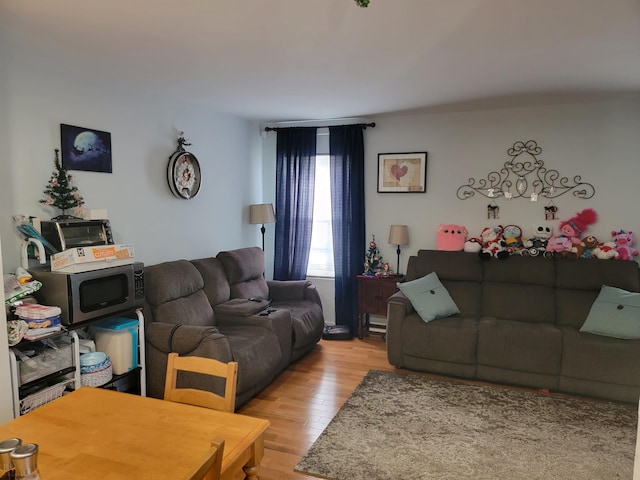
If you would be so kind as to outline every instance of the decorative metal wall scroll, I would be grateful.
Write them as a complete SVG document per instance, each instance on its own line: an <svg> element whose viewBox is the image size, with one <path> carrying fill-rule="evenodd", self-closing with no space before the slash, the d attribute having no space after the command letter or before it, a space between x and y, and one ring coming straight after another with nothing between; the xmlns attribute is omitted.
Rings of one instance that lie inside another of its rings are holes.
<svg viewBox="0 0 640 480"><path fill-rule="evenodd" d="M464 200L474 196L476 192L488 198L495 198L503 196L507 199L516 198L526 198L536 202L539 197L553 199L571 191L575 197L586 199L592 198L596 191L590 183L583 182L580 175L574 176L572 181L567 177L561 177L557 170L545 168L543 161L538 158L542 151L535 141L530 140L526 142L518 141L506 151L511 158L499 171L490 171L486 178L478 180L470 178L468 183L459 187L456 194L459 199Z"/></svg>

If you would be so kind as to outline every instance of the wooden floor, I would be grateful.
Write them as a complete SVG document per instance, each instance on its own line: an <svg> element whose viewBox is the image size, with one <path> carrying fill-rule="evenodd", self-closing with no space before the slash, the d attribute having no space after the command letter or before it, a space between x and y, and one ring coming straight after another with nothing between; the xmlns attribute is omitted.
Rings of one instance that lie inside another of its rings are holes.
<svg viewBox="0 0 640 480"><path fill-rule="evenodd" d="M354 339L350 341L321 341L311 353L292 365L256 397L239 409L238 413L266 419L272 423L265 436L265 455L260 467L260 480L310 479L315 478L293 472L294 467L320 434L370 369L393 370L386 357L386 345L380 336L373 334L363 340ZM239 473L239 479L244 477Z"/></svg>

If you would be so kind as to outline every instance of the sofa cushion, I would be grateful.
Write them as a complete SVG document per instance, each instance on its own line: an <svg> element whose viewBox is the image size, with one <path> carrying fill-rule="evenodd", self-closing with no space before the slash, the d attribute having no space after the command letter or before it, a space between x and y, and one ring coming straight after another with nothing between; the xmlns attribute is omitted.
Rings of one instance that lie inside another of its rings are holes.
<svg viewBox="0 0 640 480"><path fill-rule="evenodd" d="M156 322L161 322L175 324L179 323L184 325L207 326L212 326L216 325L216 319L212 308L206 296L202 290L200 290L191 295L175 299L154 307L153 315Z"/></svg>
<svg viewBox="0 0 640 480"><path fill-rule="evenodd" d="M624 339L640 339L640 293L630 292L617 288L603 285L599 294L592 306L585 322L579 331Z"/></svg>
<svg viewBox="0 0 640 480"><path fill-rule="evenodd" d="M152 310L151 315L154 321L175 324L180 323L185 325L216 326L215 315L207 297L203 291L204 283L202 277L194 265L185 260L178 260L145 267L145 283L146 305Z"/></svg>
<svg viewBox="0 0 640 480"><path fill-rule="evenodd" d="M230 299L230 286L225 271L221 262L216 258L210 257L195 260L191 260L191 262L201 274L204 282L204 291L213 307Z"/></svg>
<svg viewBox="0 0 640 480"><path fill-rule="evenodd" d="M229 251L219 252L216 258L220 260L223 266L229 282L231 298L256 298L267 299L269 295L269 291L267 283L264 277L264 253L259 247L250 247Z"/></svg>
<svg viewBox="0 0 640 480"><path fill-rule="evenodd" d="M483 315L508 320L515 320L534 323L554 323L555 305L554 288L547 286L525 284L485 282L483 292Z"/></svg>
<svg viewBox="0 0 640 480"><path fill-rule="evenodd" d="M423 276L435 271L441 280L474 281L480 282L483 278L483 262L477 254L465 252L445 252L434 250L419 250L415 263L416 267L412 271L415 276L407 277L409 281Z"/></svg>
<svg viewBox="0 0 640 480"><path fill-rule="evenodd" d="M438 318L446 317L461 313L459 309L451 297L447 289L443 286L435 272L431 272L423 277L411 281L398 284L398 287L410 301L413 307L425 323Z"/></svg>
<svg viewBox="0 0 640 480"><path fill-rule="evenodd" d="M573 378L601 382L605 384L613 384L638 386L638 365L640 365L640 340L626 340L579 332L572 328L562 327L563 338L562 375Z"/></svg>
<svg viewBox="0 0 640 480"><path fill-rule="evenodd" d="M201 275L195 267L188 260L175 260L145 267L145 297L147 301L153 305L159 305L172 300L190 295L204 287L204 281Z"/></svg>
<svg viewBox="0 0 640 480"><path fill-rule="evenodd" d="M475 364L477 349L477 323L476 319L458 317L442 319L437 319L427 323L421 320L419 316L415 313L408 316L403 320L400 333L402 345L402 352L404 356L418 357L459 364Z"/></svg>
<svg viewBox="0 0 640 480"><path fill-rule="evenodd" d="M280 345L275 334L266 329L253 326L225 326L221 332L226 335L231 348L233 360L238 362L238 381L237 386L238 394L242 394L257 385L265 386L274 378L278 371L278 366L281 356Z"/></svg>
<svg viewBox="0 0 640 480"><path fill-rule="evenodd" d="M556 375L560 373L560 363L562 351L562 337L561 330L553 325L538 323L531 323L492 318L482 318L478 323L478 364L517 371Z"/></svg>
<svg viewBox="0 0 640 480"><path fill-rule="evenodd" d="M555 307L554 287L555 283L555 271L554 262L541 257L530 257L512 256L505 260L497 260L493 259L485 263L482 316L487 317L493 317L501 319L539 323L554 323Z"/></svg>

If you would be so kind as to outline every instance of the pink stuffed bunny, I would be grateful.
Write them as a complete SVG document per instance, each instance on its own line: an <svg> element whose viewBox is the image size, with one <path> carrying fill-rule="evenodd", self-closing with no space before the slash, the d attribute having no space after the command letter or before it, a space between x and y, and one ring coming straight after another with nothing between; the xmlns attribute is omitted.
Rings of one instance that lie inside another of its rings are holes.
<svg viewBox="0 0 640 480"><path fill-rule="evenodd" d="M618 230L620 231L612 231L611 233L613 241L615 244L615 249L618 253L617 260L633 260L633 257L637 256L639 252L632 247L635 243L635 235L630 231Z"/></svg>

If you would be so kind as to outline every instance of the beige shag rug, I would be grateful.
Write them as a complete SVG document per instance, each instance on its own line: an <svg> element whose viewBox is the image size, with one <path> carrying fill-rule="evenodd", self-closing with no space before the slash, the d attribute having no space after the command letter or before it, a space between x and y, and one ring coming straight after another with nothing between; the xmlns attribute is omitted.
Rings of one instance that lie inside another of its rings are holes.
<svg viewBox="0 0 640 480"><path fill-rule="evenodd" d="M529 392L430 379L419 375L371 370L295 468L297 472L332 480L525 480L591 480L632 479L638 409L631 405L577 398L562 398Z"/></svg>

